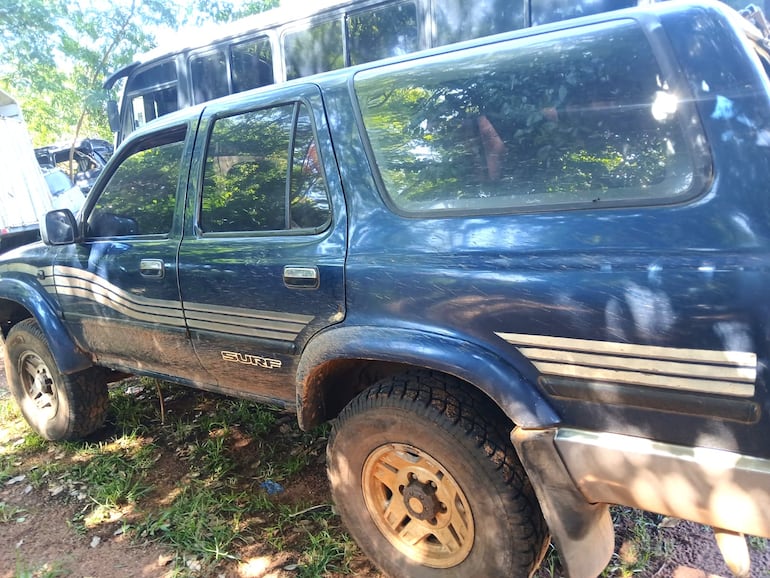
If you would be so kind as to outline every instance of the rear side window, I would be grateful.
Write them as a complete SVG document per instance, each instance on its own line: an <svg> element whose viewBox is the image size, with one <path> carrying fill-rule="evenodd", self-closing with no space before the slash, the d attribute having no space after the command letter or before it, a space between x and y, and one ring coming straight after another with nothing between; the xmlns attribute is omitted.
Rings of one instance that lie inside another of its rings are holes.
<svg viewBox="0 0 770 578"><path fill-rule="evenodd" d="M486 36L506 31L522 28L526 26L525 11L525 3L521 0L475 0L471 2L464 0L442 0L432 2L432 10L434 25L433 37L435 46ZM552 4L554 0L549 0L547 4ZM531 2L532 5L540 2Z"/></svg>
<svg viewBox="0 0 770 578"><path fill-rule="evenodd" d="M233 45L231 49L231 62L232 92L236 93L273 83L272 52L268 37L262 37Z"/></svg>
<svg viewBox="0 0 770 578"><path fill-rule="evenodd" d="M195 103L202 103L229 94L227 74L227 60L224 51L218 51L197 56L190 59L190 65Z"/></svg>
<svg viewBox="0 0 770 578"><path fill-rule="evenodd" d="M284 232L311 233L324 229L330 221L330 208L326 186L319 160L311 119L306 106L299 103L252 111L216 120L209 141L205 170L200 226L204 233Z"/></svg>
<svg viewBox="0 0 770 578"><path fill-rule="evenodd" d="M632 20L628 23L587 27L566 42L563 36L548 35L538 39L527 38L478 48L447 56L365 71L356 75L355 86L366 130L386 193L396 208L406 212L481 211L606 203L627 204L671 199L690 194L705 166L688 145L678 111L682 106L665 81L643 31Z"/></svg>

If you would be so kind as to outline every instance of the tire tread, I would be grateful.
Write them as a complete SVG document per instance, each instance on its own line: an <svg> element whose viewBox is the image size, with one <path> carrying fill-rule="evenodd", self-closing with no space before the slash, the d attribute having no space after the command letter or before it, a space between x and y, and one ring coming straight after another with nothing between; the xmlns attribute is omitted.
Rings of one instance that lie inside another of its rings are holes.
<svg viewBox="0 0 770 578"><path fill-rule="evenodd" d="M522 575L529 575L539 564L548 542L548 532L533 490L508 436L513 425L498 407L468 384L446 375L424 370L412 370L383 380L362 393L348 404L334 424L328 445L333 446L335 437L348 421L363 412L385 406L401 408L411 411L449 432L457 432L486 458L484 466L495 476L506 489L504 499L508 509L516 514L518 535L527 538L510 545L520 553Z"/></svg>

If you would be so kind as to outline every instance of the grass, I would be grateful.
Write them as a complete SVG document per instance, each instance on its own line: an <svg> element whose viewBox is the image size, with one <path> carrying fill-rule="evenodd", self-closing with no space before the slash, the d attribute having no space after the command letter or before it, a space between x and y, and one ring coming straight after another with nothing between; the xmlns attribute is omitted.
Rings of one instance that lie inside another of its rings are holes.
<svg viewBox="0 0 770 578"><path fill-rule="evenodd" d="M172 560L168 576L235 575L251 564L265 572L282 569L301 578L337 577L355 574L376 575L342 527L329 502L323 468L328 427L309 433L299 431L295 417L273 407L201 393L145 379L132 379L110 390L111 411L107 427L99 441L51 444L29 431L11 401L0 398L0 485L22 475L23 482L54 499L77 505L70 523L74 530L85 534L95 530L102 535L123 532L138 546L148 541L160 544L169 549ZM661 517L627 508L612 508L618 540L616 551L603 577L653 576L671 551L671 542L660 529ZM69 576L61 561L51 560L49 565L34 566L18 560L14 578ZM556 552L552 547L536 577L555 578L563 575ZM0 502L0 527L30 515L24 508ZM753 550L765 551L769 541L754 538L749 543Z"/></svg>
<svg viewBox="0 0 770 578"><path fill-rule="evenodd" d="M13 505L9 505L4 502L0 502L0 524L3 524L20 520L25 512L24 508L19 508Z"/></svg>
<svg viewBox="0 0 770 578"><path fill-rule="evenodd" d="M350 574L350 562L360 555L328 503L328 492L316 488L293 495L293 486L303 487L305 475L319 476L327 428L309 434L299 431L295 417L273 407L196 392L147 379L131 379L110 390L111 410L106 431L99 441L51 444L29 431L11 400L0 399L0 484L24 474L24 482L65 502L79 505L70 523L74 530L84 534L92 530L126 533L136 543L151 541L165 546L173 553L172 575L215 575L244 562L245 551L272 552L295 567L295 575L311 577ZM43 569L20 565L16 576L57 576L61 568L55 564ZM11 523L26 512L0 502L0 523ZM317 495L324 501L318 504L307 503L307 496ZM269 493L266 488L280 488L278 493Z"/></svg>
<svg viewBox="0 0 770 578"><path fill-rule="evenodd" d="M14 578L61 578L71 575L65 566L60 563L46 563L39 567L34 567L23 561L17 559Z"/></svg>
<svg viewBox="0 0 770 578"><path fill-rule="evenodd" d="M200 558L208 562L226 559L236 559L233 547L245 530L247 523L243 518L251 513L246 494L202 480L193 480L177 487L173 500L163 509L148 514L142 522L136 525L135 529L139 537L167 543L173 546L179 554Z"/></svg>

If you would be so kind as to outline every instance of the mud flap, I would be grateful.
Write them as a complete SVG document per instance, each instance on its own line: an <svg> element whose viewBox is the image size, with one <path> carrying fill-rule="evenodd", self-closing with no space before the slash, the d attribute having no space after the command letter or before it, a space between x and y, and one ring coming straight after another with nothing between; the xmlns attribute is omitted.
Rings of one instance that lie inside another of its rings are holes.
<svg viewBox="0 0 770 578"><path fill-rule="evenodd" d="M563 463L554 443L556 429L524 429L516 427L511 433L511 439L536 493L540 506L568 578L594 578L601 573L610 560L614 549L614 531L607 504L590 504L577 488Z"/></svg>

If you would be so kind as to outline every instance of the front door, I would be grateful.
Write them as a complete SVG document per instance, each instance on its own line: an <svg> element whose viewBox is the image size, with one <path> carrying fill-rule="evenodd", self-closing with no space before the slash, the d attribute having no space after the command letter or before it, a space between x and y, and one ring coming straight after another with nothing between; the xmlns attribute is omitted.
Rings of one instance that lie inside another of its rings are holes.
<svg viewBox="0 0 770 578"><path fill-rule="evenodd" d="M63 247L55 262L54 274L65 322L86 350L94 353L100 364L135 372L177 376L195 381L206 381L186 333L178 287L177 254L181 236L181 208L185 202L177 194L185 188L180 184L180 167L189 163L189 151L185 154L186 126L163 128L163 130L133 142L111 166L109 179L101 179L87 205L84 215L84 242Z"/></svg>

